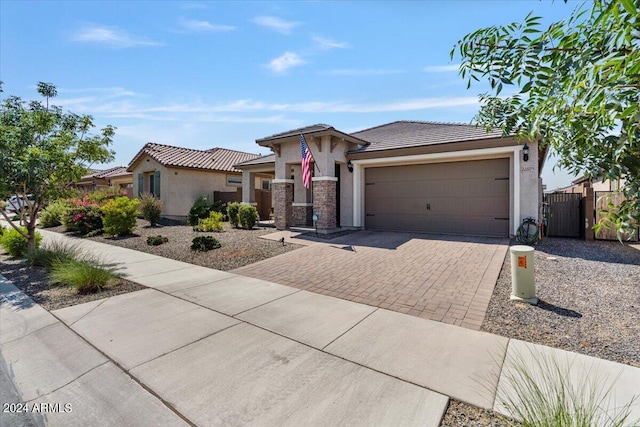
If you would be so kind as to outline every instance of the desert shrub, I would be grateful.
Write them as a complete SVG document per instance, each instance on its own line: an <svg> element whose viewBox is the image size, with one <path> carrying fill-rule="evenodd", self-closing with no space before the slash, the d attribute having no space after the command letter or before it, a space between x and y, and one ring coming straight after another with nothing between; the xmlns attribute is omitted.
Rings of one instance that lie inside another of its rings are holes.
<svg viewBox="0 0 640 427"><path fill-rule="evenodd" d="M0 244L9 255L13 257L22 257L27 253L28 247L28 241L26 237L21 234L15 228L11 228L4 231L0 239ZM42 239L42 235L36 231L35 236L36 248L40 245ZM26 234L28 230L24 227L20 227L20 230Z"/></svg>
<svg viewBox="0 0 640 427"><path fill-rule="evenodd" d="M211 212L211 208L206 197L199 197L194 203L190 210L188 217L188 222L190 226L196 226L199 220L207 218Z"/></svg>
<svg viewBox="0 0 640 427"><path fill-rule="evenodd" d="M20 221L21 219L21 217L20 216L16 214L11 217L11 221Z"/></svg>
<svg viewBox="0 0 640 427"><path fill-rule="evenodd" d="M126 191L121 190L115 187L109 187L94 191L85 195L84 199L88 201L96 204L101 205L105 204L111 200L121 197L126 195Z"/></svg>
<svg viewBox="0 0 640 427"><path fill-rule="evenodd" d="M51 271L54 264L71 260L77 259L79 252L77 246L63 242L53 240L39 247L27 250L27 259L32 266L37 266L44 267L46 271Z"/></svg>
<svg viewBox="0 0 640 427"><path fill-rule="evenodd" d="M103 214L99 205L83 198L84 199L71 199L67 200L69 207L66 209L61 217L61 221L64 226L66 231L79 233L85 235L92 233L100 232L103 227Z"/></svg>
<svg viewBox="0 0 640 427"><path fill-rule="evenodd" d="M150 225L153 226L157 225L160 219L161 211L162 208L160 200L148 193L145 193L140 196L140 202L139 209L145 220L149 221Z"/></svg>
<svg viewBox="0 0 640 427"><path fill-rule="evenodd" d="M119 236L132 234L136 226L136 222L138 210L138 206L139 200L130 198L123 196L111 200L100 209L103 213L103 229L106 234L113 236L117 235Z"/></svg>
<svg viewBox="0 0 640 427"><path fill-rule="evenodd" d="M249 205L240 205L238 215L239 221L243 228L248 229L252 229L255 225L257 221L258 215L256 207Z"/></svg>
<svg viewBox="0 0 640 427"><path fill-rule="evenodd" d="M231 225L237 228L240 221L239 220L239 213L240 203L236 202L232 202L227 205L227 214Z"/></svg>
<svg viewBox="0 0 640 427"><path fill-rule="evenodd" d="M62 224L62 218L65 212L70 206L69 202L64 200L58 200L51 203L40 213L39 222L40 226L46 228L58 226Z"/></svg>
<svg viewBox="0 0 640 427"><path fill-rule="evenodd" d="M169 239L160 235L156 236L152 236L148 237L146 241L147 245L153 246L157 246L162 244L168 242Z"/></svg>
<svg viewBox="0 0 640 427"><path fill-rule="evenodd" d="M111 281L118 278L118 276L113 269L109 268L100 264L94 260L65 260L67 261L56 262L53 264L50 275L50 282L53 284L60 284L74 287L79 294L93 293L100 290Z"/></svg>
<svg viewBox="0 0 640 427"><path fill-rule="evenodd" d="M215 249L220 248L221 246L220 242L214 238L210 236L199 236L192 240L191 250L204 252Z"/></svg>
<svg viewBox="0 0 640 427"><path fill-rule="evenodd" d="M204 219L200 219L197 226L195 227L196 231L209 232L217 232L222 231L223 227L222 219L224 214L218 212L212 211L209 217Z"/></svg>
<svg viewBox="0 0 640 427"><path fill-rule="evenodd" d="M222 221L228 221L227 210L227 203L224 202L220 200L217 200L212 203L210 207L211 207L211 211L218 212L222 214Z"/></svg>

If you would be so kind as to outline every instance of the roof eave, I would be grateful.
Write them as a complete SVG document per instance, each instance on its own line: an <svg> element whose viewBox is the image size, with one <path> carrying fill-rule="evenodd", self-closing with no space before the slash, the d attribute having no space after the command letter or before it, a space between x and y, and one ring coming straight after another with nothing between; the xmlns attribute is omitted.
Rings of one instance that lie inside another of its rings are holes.
<svg viewBox="0 0 640 427"><path fill-rule="evenodd" d="M361 146L366 146L370 144L370 142L363 140L338 130L332 127L302 134L305 138L310 137L312 138L319 137L326 135L332 135L354 144ZM300 135L286 135L284 136L270 137L258 139L255 141L258 145L269 148L273 147L274 144L280 144L294 138L298 139Z"/></svg>
<svg viewBox="0 0 640 427"><path fill-rule="evenodd" d="M499 136L489 136L481 138L475 138L463 139L452 141L447 141L428 144L423 144L404 146L398 146L379 149L375 149L370 151L362 151L363 147L355 150L350 150L345 154L359 154L377 152L397 150L401 150L413 148L425 147L443 145L447 144L466 143L470 142L479 141L495 140L513 138L513 135L501 135ZM372 144L367 144L365 147L370 145Z"/></svg>

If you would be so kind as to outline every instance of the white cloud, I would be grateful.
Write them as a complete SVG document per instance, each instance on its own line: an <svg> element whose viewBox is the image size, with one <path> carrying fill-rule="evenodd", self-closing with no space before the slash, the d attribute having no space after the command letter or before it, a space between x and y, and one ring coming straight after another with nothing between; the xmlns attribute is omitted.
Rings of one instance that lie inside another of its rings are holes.
<svg viewBox="0 0 640 427"><path fill-rule="evenodd" d="M94 106L85 106L90 111L113 116L124 117L135 115L171 115L176 118L180 115L202 115L224 113L239 113L250 112L255 113L268 112L311 113L323 114L332 113L363 113L412 111L437 108L447 108L469 106L477 106L479 101L477 97L445 97L441 98L421 98L401 100L387 103L357 103L316 101L301 103L274 103L245 99L215 104L173 104L150 106L135 105L130 101L106 102L96 99Z"/></svg>
<svg viewBox="0 0 640 427"><path fill-rule="evenodd" d="M337 42L333 40L317 36L313 36L313 41L317 43L322 49L332 49L336 48L343 49L348 47L348 43L344 42Z"/></svg>
<svg viewBox="0 0 640 427"><path fill-rule="evenodd" d="M61 96L56 98L54 104L59 105L70 110L91 111L91 105L94 104L99 108L108 101L112 103L114 99L123 98L143 98L145 95L131 91L121 87L93 87L95 88L73 89L60 88L59 92ZM73 97L69 95L79 94L81 96Z"/></svg>
<svg viewBox="0 0 640 427"><path fill-rule="evenodd" d="M289 34L293 28L301 24L298 22L290 21L286 21L276 17L266 16L260 16L253 19L254 23L283 34Z"/></svg>
<svg viewBox="0 0 640 427"><path fill-rule="evenodd" d="M335 69L318 72L323 75L346 76L354 76L377 75L383 75L400 74L405 73L405 71L396 69Z"/></svg>
<svg viewBox="0 0 640 427"><path fill-rule="evenodd" d="M72 41L83 42L99 43L116 48L124 48L144 46L159 46L163 44L161 43L138 36L130 34L126 31L116 27L93 24L89 24L74 34L71 39Z"/></svg>
<svg viewBox="0 0 640 427"><path fill-rule="evenodd" d="M73 89L63 88L59 88L59 94L74 93L84 93L82 94L94 93L98 94L103 97L107 97L114 98L112 97L133 96L139 96L142 94L120 87L92 87L88 88Z"/></svg>
<svg viewBox="0 0 640 427"><path fill-rule="evenodd" d="M270 61L268 67L275 72L282 73L286 71L290 68L304 64L306 62L300 56L295 53L289 52L285 52L284 54Z"/></svg>
<svg viewBox="0 0 640 427"><path fill-rule="evenodd" d="M424 67L423 71L426 72L432 73L451 72L458 71L460 64L452 64L448 65L442 65L428 66Z"/></svg>
<svg viewBox="0 0 640 427"><path fill-rule="evenodd" d="M341 101L331 102L321 101L282 103L251 99L238 99L216 103L193 102L189 103L174 102L165 104L152 99L147 95L136 93L120 87L81 89L61 89L61 93L73 93L77 96L59 100L58 104L79 113L87 113L105 117L114 117L128 119L207 122L256 123L268 123L281 122L292 119L287 113L329 114L334 113L368 113L414 111L438 108L458 108L468 106L477 107L479 101L477 97L443 97L402 99L389 102L376 103L375 101L349 102Z"/></svg>
<svg viewBox="0 0 640 427"><path fill-rule="evenodd" d="M213 24L207 21L191 20L184 19L180 18L179 23L184 29L191 31L200 32L223 32L234 31L236 28L233 26L225 25Z"/></svg>
<svg viewBox="0 0 640 427"><path fill-rule="evenodd" d="M319 101L303 103L285 104L271 104L264 106L268 109L274 111L282 111L304 113L368 113L391 112L413 111L436 108L444 108L459 107L473 105L477 105L479 101L476 97L451 97L449 98L423 98L403 100L389 103L361 103L327 102Z"/></svg>

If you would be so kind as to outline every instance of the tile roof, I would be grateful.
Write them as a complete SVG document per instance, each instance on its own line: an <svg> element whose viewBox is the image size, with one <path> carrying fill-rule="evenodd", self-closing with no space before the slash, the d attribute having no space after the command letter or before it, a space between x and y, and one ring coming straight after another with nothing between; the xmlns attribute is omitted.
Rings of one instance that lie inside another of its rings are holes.
<svg viewBox="0 0 640 427"><path fill-rule="evenodd" d="M284 132L258 139L256 142L260 142L277 139L285 138L302 134L310 133L335 129L334 127L326 124L316 124Z"/></svg>
<svg viewBox="0 0 640 427"><path fill-rule="evenodd" d="M122 166L117 166L119 167L114 167L100 172L94 175L97 178L113 178L111 177L130 175L131 173L132 172L127 172L126 167Z"/></svg>
<svg viewBox="0 0 640 427"><path fill-rule="evenodd" d="M90 173L81 177L81 180L84 180L96 178L108 178L114 176L120 175L124 175L128 174L125 167L116 166L118 167L114 167L107 169L100 169L90 168ZM119 169L123 169L125 171L122 173L113 173L116 172L120 172Z"/></svg>
<svg viewBox="0 0 640 427"><path fill-rule="evenodd" d="M275 162L275 154L270 154L246 161L239 163L233 166L242 166L257 165L273 163Z"/></svg>
<svg viewBox="0 0 640 427"><path fill-rule="evenodd" d="M412 121L398 121L352 133L351 136L370 142L371 144L350 152L354 153L367 152L439 144L496 138L502 137L502 131L496 130L487 133L485 129L474 125L455 123Z"/></svg>
<svg viewBox="0 0 640 427"><path fill-rule="evenodd" d="M233 165L259 157L259 155L222 148L215 148L207 150L200 150L166 145L153 143L147 143L136 155L129 164L127 170L131 170L132 166L144 155L151 157L163 166L222 171L227 172L241 172L241 170L235 168Z"/></svg>

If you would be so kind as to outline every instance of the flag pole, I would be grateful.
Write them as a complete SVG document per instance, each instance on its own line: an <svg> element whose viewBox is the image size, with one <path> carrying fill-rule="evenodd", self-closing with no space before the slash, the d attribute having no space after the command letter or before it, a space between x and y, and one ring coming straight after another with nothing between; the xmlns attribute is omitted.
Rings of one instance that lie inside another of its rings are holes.
<svg viewBox="0 0 640 427"><path fill-rule="evenodd" d="M305 143L312 157L314 165L314 168L317 169L318 173L321 174L321 172L316 162L315 161L315 157L312 152L308 143L307 143L303 133L301 131L301 136L305 141Z"/></svg>

